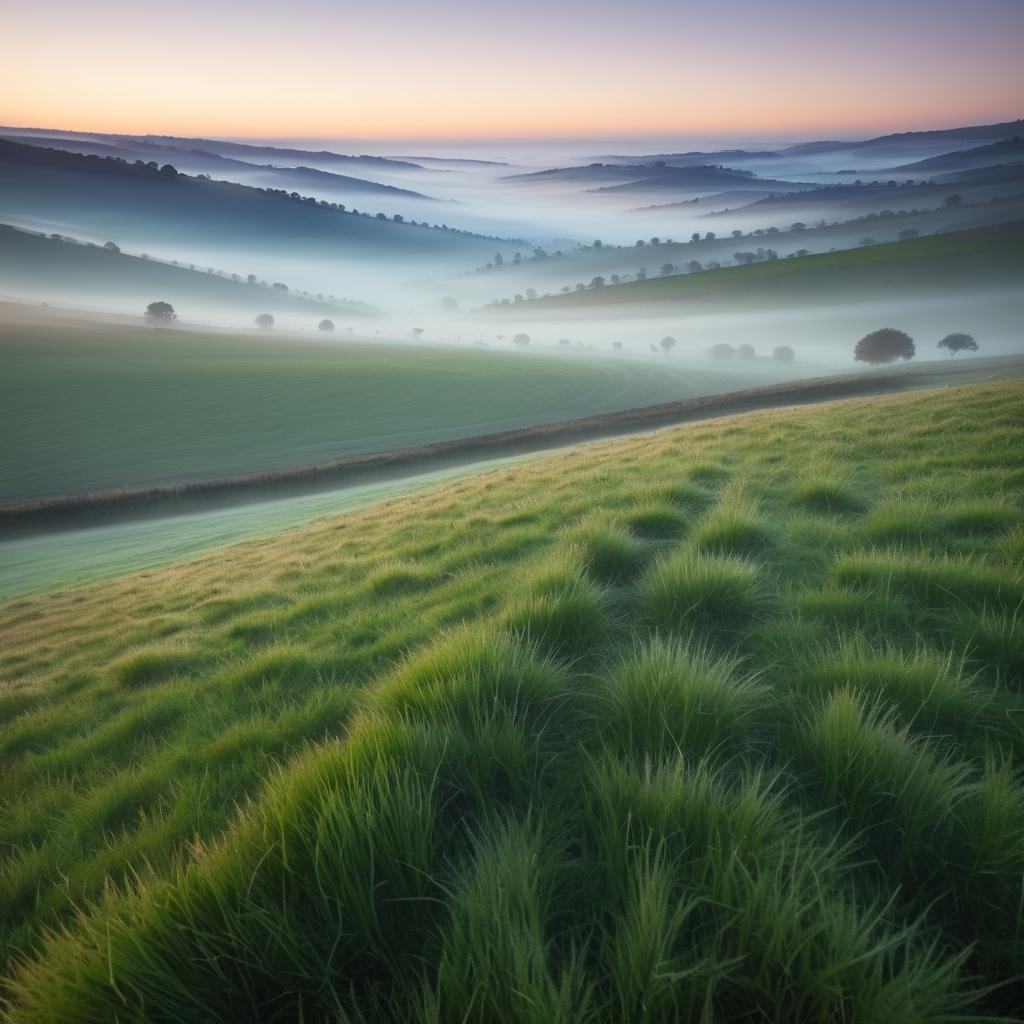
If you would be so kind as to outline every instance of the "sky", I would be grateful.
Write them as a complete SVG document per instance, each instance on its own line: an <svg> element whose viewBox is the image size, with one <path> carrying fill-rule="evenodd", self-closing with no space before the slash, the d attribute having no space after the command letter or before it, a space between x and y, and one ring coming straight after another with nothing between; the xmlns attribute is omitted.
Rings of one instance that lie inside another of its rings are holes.
<svg viewBox="0 0 1024 1024"><path fill-rule="evenodd" d="M7 5L0 44L0 123L13 126L262 138L458 139L518 137L738 136L781 137L850 136L1016 119L1024 110L1024 0L504 0L313 0L229 2L222 0L179 0L171 5L145 0L34 0Z"/></svg>

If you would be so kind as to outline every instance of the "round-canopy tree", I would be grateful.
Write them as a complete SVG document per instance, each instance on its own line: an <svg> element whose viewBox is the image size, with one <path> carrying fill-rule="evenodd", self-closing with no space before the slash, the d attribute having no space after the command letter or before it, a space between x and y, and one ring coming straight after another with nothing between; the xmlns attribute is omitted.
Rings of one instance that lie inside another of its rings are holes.
<svg viewBox="0 0 1024 1024"><path fill-rule="evenodd" d="M269 329L273 327L275 322L273 315L266 313L261 313L254 319L257 326L263 329Z"/></svg>
<svg viewBox="0 0 1024 1024"><path fill-rule="evenodd" d="M165 301L154 301L147 306L145 315L147 320L154 323L169 322L176 320L176 314L172 305Z"/></svg>
<svg viewBox="0 0 1024 1024"><path fill-rule="evenodd" d="M318 328L320 331L331 332L335 331L335 326L332 320L326 318L319 321Z"/></svg>
<svg viewBox="0 0 1024 1024"><path fill-rule="evenodd" d="M977 352L979 347L973 336L965 333L957 332L948 335L938 342L937 348L944 351L952 358L962 351Z"/></svg>
<svg viewBox="0 0 1024 1024"><path fill-rule="evenodd" d="M524 333L518 333L512 339L514 344L521 347L527 347L530 343L530 336Z"/></svg>
<svg viewBox="0 0 1024 1024"><path fill-rule="evenodd" d="M875 365L892 363L900 359L909 360L915 356L915 345L909 335L900 330L892 328L883 328L867 334L856 344L854 354L855 360Z"/></svg>
<svg viewBox="0 0 1024 1024"><path fill-rule="evenodd" d="M666 356L677 343L676 339L671 336L661 338L660 345Z"/></svg>
<svg viewBox="0 0 1024 1024"><path fill-rule="evenodd" d="M773 351L773 358L777 361L783 363L789 363L794 361L795 357L795 351L789 346L776 346Z"/></svg>
<svg viewBox="0 0 1024 1024"><path fill-rule="evenodd" d="M750 360L754 359L756 353L754 348L750 343L745 343L738 346L736 350L737 357L744 360Z"/></svg>

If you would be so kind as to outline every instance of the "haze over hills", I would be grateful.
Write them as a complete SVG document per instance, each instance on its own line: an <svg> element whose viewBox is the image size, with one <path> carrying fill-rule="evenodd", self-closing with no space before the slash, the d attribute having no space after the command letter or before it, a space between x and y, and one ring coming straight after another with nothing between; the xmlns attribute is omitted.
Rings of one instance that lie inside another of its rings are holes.
<svg viewBox="0 0 1024 1024"><path fill-rule="evenodd" d="M659 278L577 290L524 303L524 312L627 304L678 303L690 309L700 305L730 307L745 303L760 306L814 305L842 300L868 306L892 295L917 299L930 293L939 295L955 289L966 293L1005 290L1012 295L1024 287L1024 220L986 228L954 231L935 236L910 239L837 252L807 255L795 260L777 260L695 273L666 275Z"/></svg>
<svg viewBox="0 0 1024 1024"><path fill-rule="evenodd" d="M237 268L237 272L296 285L301 276L309 291L337 293L346 282L345 293L358 298L365 288L379 292L417 272L411 264L427 258L436 272L473 265L511 242L332 208L328 203L236 184L206 180L142 166L0 141L0 221L100 242L113 241L125 248L183 262Z"/></svg>
<svg viewBox="0 0 1024 1024"><path fill-rule="evenodd" d="M321 316L361 317L375 312L369 305L330 296L301 296L267 282L245 281L245 276L228 271L177 265L59 237L46 237L0 224L0 297L39 301L59 300L79 308L124 311L140 316L149 303L157 299L171 303L186 320L206 316L250 327L257 314L272 313L283 326L301 321L312 327Z"/></svg>
<svg viewBox="0 0 1024 1024"><path fill-rule="evenodd" d="M892 168L894 172L956 171L992 167L1003 163L1018 161L1024 158L1024 138L1015 136L1000 141L968 149L959 150Z"/></svg>

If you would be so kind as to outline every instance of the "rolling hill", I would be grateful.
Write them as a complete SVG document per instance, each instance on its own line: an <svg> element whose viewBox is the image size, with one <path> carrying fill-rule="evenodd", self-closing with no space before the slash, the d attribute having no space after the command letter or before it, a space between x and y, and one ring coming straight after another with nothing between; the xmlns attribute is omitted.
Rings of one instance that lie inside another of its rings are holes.
<svg viewBox="0 0 1024 1024"><path fill-rule="evenodd" d="M1024 220L1010 224L958 231L848 250L689 274L680 274L584 290L497 308L501 310L577 310L607 306L664 303L684 304L689 308L727 304L775 306L796 303L815 305L842 299L866 303L889 296L937 293L950 289L971 287L977 289L1018 288L1024 285Z"/></svg>
<svg viewBox="0 0 1024 1024"><path fill-rule="evenodd" d="M361 294L373 300L407 278L412 260L430 259L435 273L478 265L504 246L510 255L514 245L499 239L391 219L332 209L327 202L225 182L207 180L129 163L0 141L0 221L51 233L68 234L98 242L113 241L126 248L184 262L227 267L315 292Z"/></svg>
<svg viewBox="0 0 1024 1024"><path fill-rule="evenodd" d="M681 167L664 167L657 173L649 174L635 180L597 188L592 191L605 194L670 192L677 193L712 192L749 188L758 192L768 189L777 192L791 192L814 188L809 184L778 179L761 178L749 171L732 169L719 166L696 165Z"/></svg>
<svg viewBox="0 0 1024 1024"><path fill-rule="evenodd" d="M916 148L954 149L962 148L963 144L974 142L991 142L1019 137L1024 133L1024 119L1011 122L966 126L949 129L896 133L892 133L863 140L818 141L798 144L781 149L779 154L803 156L821 155L839 152L858 152L868 154L908 152Z"/></svg>
<svg viewBox="0 0 1024 1024"><path fill-rule="evenodd" d="M984 168L1007 162L1019 161L1024 158L1024 138L1014 137L989 144L968 149L959 150L892 168L893 172L951 172Z"/></svg>
<svg viewBox="0 0 1024 1024"><path fill-rule="evenodd" d="M1020 462L1024 397L1018 384L985 385L734 418L574 449L116 581L5 603L0 628L0 779L10 800L0 821L0 885L8 1024L143 1019L152 1024L247 1020L611 1024L627 1020L763 1020L827 1024L1011 1020L1024 1000L1020 971L1020 882L1024 869L1024 782L1020 779L1024 494Z"/></svg>
<svg viewBox="0 0 1024 1024"><path fill-rule="evenodd" d="M148 303L157 299L170 302L184 319L219 315L250 323L258 313L269 312L288 321L334 315L365 316L375 311L365 304L339 299L326 301L296 295L268 285L232 280L230 276L210 273L114 251L64 238L44 237L0 224L0 294L7 298L131 310L140 315Z"/></svg>
<svg viewBox="0 0 1024 1024"><path fill-rule="evenodd" d="M752 365L739 374L711 366L663 366L654 361L515 352L275 335L273 331L244 335L81 323L77 324L0 325L0 408L6 442L0 454L0 502L192 481L308 465L348 455L389 450L710 393L800 374Z"/></svg>

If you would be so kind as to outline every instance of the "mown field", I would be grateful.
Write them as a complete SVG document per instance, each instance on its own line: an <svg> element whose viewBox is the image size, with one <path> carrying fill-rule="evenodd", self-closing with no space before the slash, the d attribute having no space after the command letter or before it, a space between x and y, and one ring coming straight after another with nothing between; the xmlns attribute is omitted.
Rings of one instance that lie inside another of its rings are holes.
<svg viewBox="0 0 1024 1024"><path fill-rule="evenodd" d="M0 502L191 480L265 470L630 407L742 386L779 375L778 371L754 369L745 375L656 361L467 350L194 333L84 324L73 326L0 324L0 421L5 442L0 451Z"/></svg>
<svg viewBox="0 0 1024 1024"><path fill-rule="evenodd" d="M1020 774L1024 701L1024 391L1016 381L724 419L545 456L170 567L2 606L0 621L1 868L10 1021L688 1021L925 1022L1016 1017L1023 1003L1024 787Z"/></svg>
<svg viewBox="0 0 1024 1024"><path fill-rule="evenodd" d="M794 305L856 299L863 302L899 299L910 293L944 294L949 288L983 291L1022 286L1024 279L1024 220L1008 224L963 230L839 251L688 274L679 274L542 298L514 308L520 316L524 309L551 311L599 308L611 305L686 302L687 306Z"/></svg>

